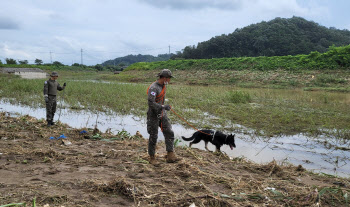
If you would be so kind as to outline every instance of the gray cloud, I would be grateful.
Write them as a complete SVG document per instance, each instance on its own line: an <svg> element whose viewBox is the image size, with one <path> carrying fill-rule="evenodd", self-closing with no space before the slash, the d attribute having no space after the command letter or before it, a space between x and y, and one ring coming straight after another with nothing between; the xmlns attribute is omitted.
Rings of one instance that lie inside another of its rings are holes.
<svg viewBox="0 0 350 207"><path fill-rule="evenodd" d="M198 10L208 8L213 8L223 10L236 10L242 7L242 1L240 0L214 0L216 1L210 0L140 0L138 1L143 2L155 7L162 8L167 8L177 10Z"/></svg>
<svg viewBox="0 0 350 207"><path fill-rule="evenodd" d="M0 30L16 30L20 28L18 23L15 21L11 19L6 17L1 17L0 15Z"/></svg>
<svg viewBox="0 0 350 207"><path fill-rule="evenodd" d="M101 62L130 54L148 54L155 55L167 53L171 45L171 52L180 51L186 46L196 44L218 35L231 33L237 28L242 28L251 24L270 20L276 17L288 18L294 15L303 17L329 27L344 28L350 29L349 15L346 9L350 4L350 0L340 3L332 1L267 0L131 0L127 1L119 0L79 0L75 1L67 0L54 0L50 1L34 0L28 1L22 0L2 1L0 8L0 58L3 62L5 58L26 59L32 64L37 57L45 62L50 62L50 50L52 54L52 58L65 64L70 64L74 62L80 62L82 48L84 57L84 64L93 65Z"/></svg>

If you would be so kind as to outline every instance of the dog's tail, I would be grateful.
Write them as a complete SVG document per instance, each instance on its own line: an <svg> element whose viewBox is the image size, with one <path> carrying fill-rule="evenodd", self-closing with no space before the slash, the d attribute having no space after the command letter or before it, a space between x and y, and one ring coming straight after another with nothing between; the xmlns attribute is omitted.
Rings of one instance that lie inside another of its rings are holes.
<svg viewBox="0 0 350 207"><path fill-rule="evenodd" d="M183 136L182 135L182 139L186 141L190 141L194 140L194 136L190 137L191 138L187 138Z"/></svg>

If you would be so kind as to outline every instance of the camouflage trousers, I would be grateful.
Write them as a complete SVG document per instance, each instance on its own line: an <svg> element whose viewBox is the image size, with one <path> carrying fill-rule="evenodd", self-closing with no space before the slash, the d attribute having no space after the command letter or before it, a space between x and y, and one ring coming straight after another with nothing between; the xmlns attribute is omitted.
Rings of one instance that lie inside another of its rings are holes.
<svg viewBox="0 0 350 207"><path fill-rule="evenodd" d="M46 120L49 121L53 121L54 116L56 111L57 101L56 96L50 95L49 94L48 99L49 99L47 103L46 104Z"/></svg>
<svg viewBox="0 0 350 207"><path fill-rule="evenodd" d="M154 114L148 113L147 120L147 130L150 136L149 135L148 148L148 153L151 157L155 155L156 146L158 137L158 127L161 127L163 130L163 134L165 138L166 150L168 152L173 152L174 150L174 133L172 129L172 127L168 118L166 115L158 118L158 116Z"/></svg>

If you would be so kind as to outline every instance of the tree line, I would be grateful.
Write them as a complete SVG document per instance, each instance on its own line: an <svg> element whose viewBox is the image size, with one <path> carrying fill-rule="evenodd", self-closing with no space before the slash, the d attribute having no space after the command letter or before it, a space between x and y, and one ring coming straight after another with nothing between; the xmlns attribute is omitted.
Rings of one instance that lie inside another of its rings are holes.
<svg viewBox="0 0 350 207"><path fill-rule="evenodd" d="M177 52L171 59L204 59L230 57L246 57L269 56L279 56L303 54L308 54L313 51L317 51L322 53L327 51L330 46L344 46L350 44L350 30L340 30L333 27L329 28L322 26L312 21L308 21L300 17L293 17L291 18L276 18L268 22L264 21L260 23L250 25L241 29L236 29L234 32L227 35L225 34L211 38L210 40L198 43L197 46L186 46L181 52Z"/></svg>
<svg viewBox="0 0 350 207"><path fill-rule="evenodd" d="M137 55L129 55L122 57L114 58L116 59L106 61L101 64L103 66L113 66L118 65L127 66L137 62L150 62L165 61L171 59L169 58L175 54L160 54L156 56L148 55L143 55L139 54Z"/></svg>
<svg viewBox="0 0 350 207"><path fill-rule="evenodd" d="M88 68L86 67L97 69L95 70L102 71L121 71L131 64L138 62L150 62L165 61L171 59L169 58L175 54L172 53L170 54L160 54L156 56L148 55L143 55L139 54L137 55L129 55L122 57L114 58L116 59L106 61L101 64L97 64L93 66L88 66L77 63L72 64L71 66L77 67ZM5 60L7 65L21 65L23 66L28 65L28 60L20 60L18 61L12 58L6 58ZM64 64L58 61L55 61L51 63L43 63L43 61L39 59L35 59L35 65L40 66L42 65L47 66L57 66L55 67L65 66ZM0 61L0 65L2 65L1 59Z"/></svg>
<svg viewBox="0 0 350 207"><path fill-rule="evenodd" d="M16 64L24 65L28 65L28 60L20 60L17 62L18 61L12 58L7 58L6 59L5 58L6 64L11 65L18 65ZM43 63L43 61L39 59L36 59L35 62L36 65L42 65ZM55 64L60 63L57 61L55 61ZM0 59L0 65L3 64ZM61 62L60 64L62 64Z"/></svg>
<svg viewBox="0 0 350 207"><path fill-rule="evenodd" d="M100 64L95 64L97 65L91 66L84 65L77 63L75 63L70 66L65 65L62 63L58 61L54 61L51 63L43 63L43 61L39 59L35 59L35 64L30 64L29 65L28 60L18 60L18 61L12 58L5 58L6 63L6 67L22 67L20 68L26 67L33 68L31 67L36 67L41 68L45 66L49 68L53 67L53 69L72 69L87 70L108 71L121 71L125 68L125 64L114 65L116 66L110 65L108 65L104 66ZM3 67L4 66L1 60L0 61L0 67L2 66Z"/></svg>

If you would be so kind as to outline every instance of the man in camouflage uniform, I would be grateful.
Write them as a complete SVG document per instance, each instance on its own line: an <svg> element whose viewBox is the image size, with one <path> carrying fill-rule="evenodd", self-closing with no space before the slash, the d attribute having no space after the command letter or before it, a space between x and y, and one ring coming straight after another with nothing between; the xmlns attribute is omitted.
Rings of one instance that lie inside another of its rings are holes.
<svg viewBox="0 0 350 207"><path fill-rule="evenodd" d="M171 78L173 77L169 69L163 69L158 75L158 80L151 84L147 90L148 98L148 106L149 106L147 114L147 130L150 135L148 145L148 153L150 157L150 163L154 165L158 164L155 158L155 152L158 135L158 127L160 127L162 131L165 138L166 150L167 152L166 161L170 163L175 162L179 160L174 153L174 133L171 125L167 116L166 111L169 111L171 109L170 105L164 105L166 89L166 85L169 83Z"/></svg>
<svg viewBox="0 0 350 207"><path fill-rule="evenodd" d="M56 81L58 77L58 73L56 72L52 72L49 80L45 81L44 88L44 96L46 104L46 112L47 126L51 126L54 125L53 119L56 111L57 101L56 97L57 93L57 90L61 91L65 89L66 83L63 84L63 87L61 87L59 83Z"/></svg>

